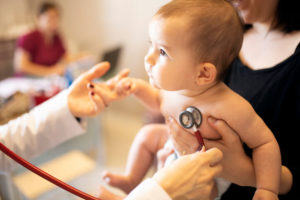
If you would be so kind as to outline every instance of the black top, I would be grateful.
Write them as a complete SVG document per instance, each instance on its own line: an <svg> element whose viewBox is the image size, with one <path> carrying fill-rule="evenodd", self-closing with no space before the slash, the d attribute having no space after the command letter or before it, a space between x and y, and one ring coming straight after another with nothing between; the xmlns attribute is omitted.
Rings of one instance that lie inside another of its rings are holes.
<svg viewBox="0 0 300 200"><path fill-rule="evenodd" d="M300 187L299 183L300 181L299 173L300 169L299 160L299 153L298 144L300 147L297 137L299 138L300 131L300 47L300 43L299 43L293 55L292 55L284 61L271 68L258 70L253 70L244 65L239 59L235 60L225 80L225 82L229 87L249 101L257 113L265 122L272 131L276 138L280 147L282 159L282 164L288 167L292 172L294 181L292 189L287 195L279 196L280 200L293 199L298 196ZM232 184L228 191L222 196L222 200L234 200L236 199L251 200L254 194L255 188L242 187ZM247 149L247 153L251 152Z"/></svg>

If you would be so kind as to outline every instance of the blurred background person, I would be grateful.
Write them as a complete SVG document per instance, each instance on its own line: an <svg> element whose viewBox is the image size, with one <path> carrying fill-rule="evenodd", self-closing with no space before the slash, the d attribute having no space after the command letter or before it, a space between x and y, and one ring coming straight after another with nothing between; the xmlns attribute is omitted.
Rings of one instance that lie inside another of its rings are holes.
<svg viewBox="0 0 300 200"><path fill-rule="evenodd" d="M44 76L52 74L63 75L67 66L72 62L87 57L84 54L76 56L72 56L67 52L65 44L59 32L60 17L60 11L59 7L55 4L51 2L45 2L41 4L38 12L36 28L28 33L25 34L20 37L17 42L17 47L15 57L15 66L16 74L27 75L40 76Z"/></svg>
<svg viewBox="0 0 300 200"><path fill-rule="evenodd" d="M28 33L20 37L17 42L17 46L15 58L15 68L17 73L25 74L30 75L42 76L52 74L56 74L63 75L65 66L61 63L65 58L66 53L66 49L64 45L61 37L58 31L60 18L59 8L54 3L50 3L46 2L48 3L43 3L40 7L37 19L37 25L35 29Z"/></svg>

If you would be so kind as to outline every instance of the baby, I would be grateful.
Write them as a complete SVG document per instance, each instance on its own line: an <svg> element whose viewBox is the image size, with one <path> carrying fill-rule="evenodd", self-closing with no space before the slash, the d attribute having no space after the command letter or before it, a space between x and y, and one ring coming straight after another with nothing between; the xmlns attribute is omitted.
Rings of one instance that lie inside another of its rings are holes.
<svg viewBox="0 0 300 200"><path fill-rule="evenodd" d="M150 108L160 110L166 119L171 117L178 120L180 113L190 106L198 108L202 112L203 121L199 129L205 139L218 139L221 137L208 125L207 118L211 116L223 120L238 133L242 141L253 150L253 160L256 178L256 191L253 199L277 199L281 170L281 160L279 147L273 134L247 101L227 87L222 81L224 75L234 59L238 54L241 47L243 35L243 27L235 10L229 3L223 0L174 0L159 9L152 19L149 26L149 33L151 45L145 59L145 67L149 77L151 85L142 80L127 77L120 80L117 87L120 95L125 95L133 94ZM131 149L127 166L127 171L125 175L106 173L104 177L111 185L116 186L128 192L141 180L150 166L156 152L165 144L168 139L167 129L157 124L158 128L150 129L155 131L150 131L145 128L138 134Z"/></svg>

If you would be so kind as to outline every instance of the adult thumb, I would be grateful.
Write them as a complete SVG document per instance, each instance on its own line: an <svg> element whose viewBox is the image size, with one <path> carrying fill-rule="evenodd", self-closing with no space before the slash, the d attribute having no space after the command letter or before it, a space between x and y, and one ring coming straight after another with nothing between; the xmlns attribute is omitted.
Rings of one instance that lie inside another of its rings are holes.
<svg viewBox="0 0 300 200"><path fill-rule="evenodd" d="M109 62L102 62L96 65L91 69L87 71L84 75L84 79L85 78L90 81L94 80L93 79L102 77L105 73L109 70L110 66Z"/></svg>

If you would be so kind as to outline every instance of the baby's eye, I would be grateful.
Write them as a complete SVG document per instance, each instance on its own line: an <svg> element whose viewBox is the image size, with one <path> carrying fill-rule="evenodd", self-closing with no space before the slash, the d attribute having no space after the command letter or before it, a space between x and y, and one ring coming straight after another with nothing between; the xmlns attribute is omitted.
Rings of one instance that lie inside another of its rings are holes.
<svg viewBox="0 0 300 200"><path fill-rule="evenodd" d="M165 51L162 49L160 49L160 55L165 56L167 55Z"/></svg>

